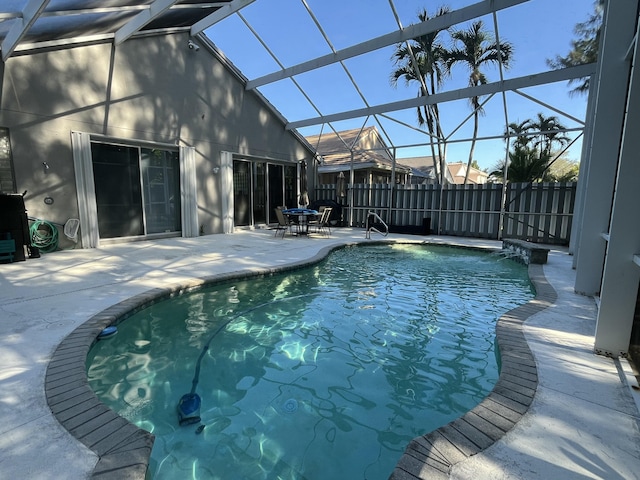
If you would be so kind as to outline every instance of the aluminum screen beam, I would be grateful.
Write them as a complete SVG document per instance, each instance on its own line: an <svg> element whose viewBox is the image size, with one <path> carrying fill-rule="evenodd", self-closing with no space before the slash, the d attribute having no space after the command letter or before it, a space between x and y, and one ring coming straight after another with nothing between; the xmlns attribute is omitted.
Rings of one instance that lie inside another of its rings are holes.
<svg viewBox="0 0 640 480"><path fill-rule="evenodd" d="M173 6L179 0L155 0L148 8L135 15L131 20L115 32L115 45L119 45L129 38L135 33Z"/></svg>
<svg viewBox="0 0 640 480"><path fill-rule="evenodd" d="M1 48L3 61L6 61L11 55L20 41L37 19L41 13L46 7L50 0L29 0L24 9L23 10L22 18L13 20L13 25L2 42Z"/></svg>
<svg viewBox="0 0 640 480"><path fill-rule="evenodd" d="M422 106L481 96L504 91L508 91L589 76L595 73L596 63L583 65L505 80L501 82L494 82L478 86L470 87L434 94L427 97L421 97L384 104L368 108L357 109L349 111L291 122L286 125L286 130L294 129L326 123L356 118L419 107Z"/></svg>
<svg viewBox="0 0 640 480"><path fill-rule="evenodd" d="M191 28L191 35L194 36L211 26L254 2L256 0L233 0L210 15L195 23Z"/></svg>
<svg viewBox="0 0 640 480"><path fill-rule="evenodd" d="M344 49L293 66L255 79L248 82L246 87L248 90L316 69L395 44L401 43L414 38L470 20L529 1L530 0L486 0L428 20L424 22L410 26L402 30L398 30Z"/></svg>

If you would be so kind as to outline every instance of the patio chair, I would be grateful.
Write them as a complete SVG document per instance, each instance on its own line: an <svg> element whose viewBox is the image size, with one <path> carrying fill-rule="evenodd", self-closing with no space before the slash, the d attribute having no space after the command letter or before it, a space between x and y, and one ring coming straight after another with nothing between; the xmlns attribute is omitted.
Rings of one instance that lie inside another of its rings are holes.
<svg viewBox="0 0 640 480"><path fill-rule="evenodd" d="M281 207L275 208L276 217L278 222L276 226L275 236L277 236L281 230L283 239L288 229L291 234L292 224L288 218L282 211Z"/></svg>
<svg viewBox="0 0 640 480"><path fill-rule="evenodd" d="M321 212L318 220L309 223L315 227L315 233L327 233L328 237L331 233L329 220L332 211L332 207L325 207Z"/></svg>
<svg viewBox="0 0 640 480"><path fill-rule="evenodd" d="M314 233L317 233L319 223L324 213L324 210L328 207L324 206L320 206L317 208L318 214L313 218L308 219L307 224L309 228L313 228L314 229Z"/></svg>

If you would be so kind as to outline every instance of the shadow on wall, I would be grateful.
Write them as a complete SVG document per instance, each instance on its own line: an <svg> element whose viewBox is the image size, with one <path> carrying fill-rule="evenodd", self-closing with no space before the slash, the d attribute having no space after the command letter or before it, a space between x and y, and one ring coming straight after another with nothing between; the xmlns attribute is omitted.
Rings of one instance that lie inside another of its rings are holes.
<svg viewBox="0 0 640 480"><path fill-rule="evenodd" d="M205 48L188 49L189 34L185 33L130 39L115 49L110 42L15 56L2 65L2 109L0 113L0 125L10 128L18 192L29 191L26 200L31 214L63 223L69 217L78 217L70 131L77 131L104 135L116 139L150 142L194 147L196 151L199 222L208 233L222 232L219 181L211 172L211 165L218 165L221 150L285 160L301 159L308 153L279 120L254 93L245 91L244 85ZM54 204L44 205L44 197L54 198ZM42 171L43 161L51 167L47 173Z"/></svg>

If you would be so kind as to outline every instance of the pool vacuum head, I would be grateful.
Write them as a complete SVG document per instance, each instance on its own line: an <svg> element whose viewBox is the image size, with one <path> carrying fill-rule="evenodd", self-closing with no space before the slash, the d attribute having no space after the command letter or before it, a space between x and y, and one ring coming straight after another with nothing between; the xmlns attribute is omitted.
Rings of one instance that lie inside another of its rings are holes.
<svg viewBox="0 0 640 480"><path fill-rule="evenodd" d="M201 422L200 412L201 404L200 396L195 393L189 393L182 396L177 407L179 418L179 424L182 426Z"/></svg>

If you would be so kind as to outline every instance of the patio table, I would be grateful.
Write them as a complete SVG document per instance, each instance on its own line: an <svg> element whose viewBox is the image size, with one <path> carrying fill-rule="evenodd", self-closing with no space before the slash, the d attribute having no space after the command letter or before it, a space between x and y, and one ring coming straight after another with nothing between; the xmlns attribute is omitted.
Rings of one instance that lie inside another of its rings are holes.
<svg viewBox="0 0 640 480"><path fill-rule="evenodd" d="M284 215L291 219L297 219L296 226L297 224L296 233L299 235L308 235L309 219L314 218L320 214L317 210L302 208L292 208L281 211Z"/></svg>

